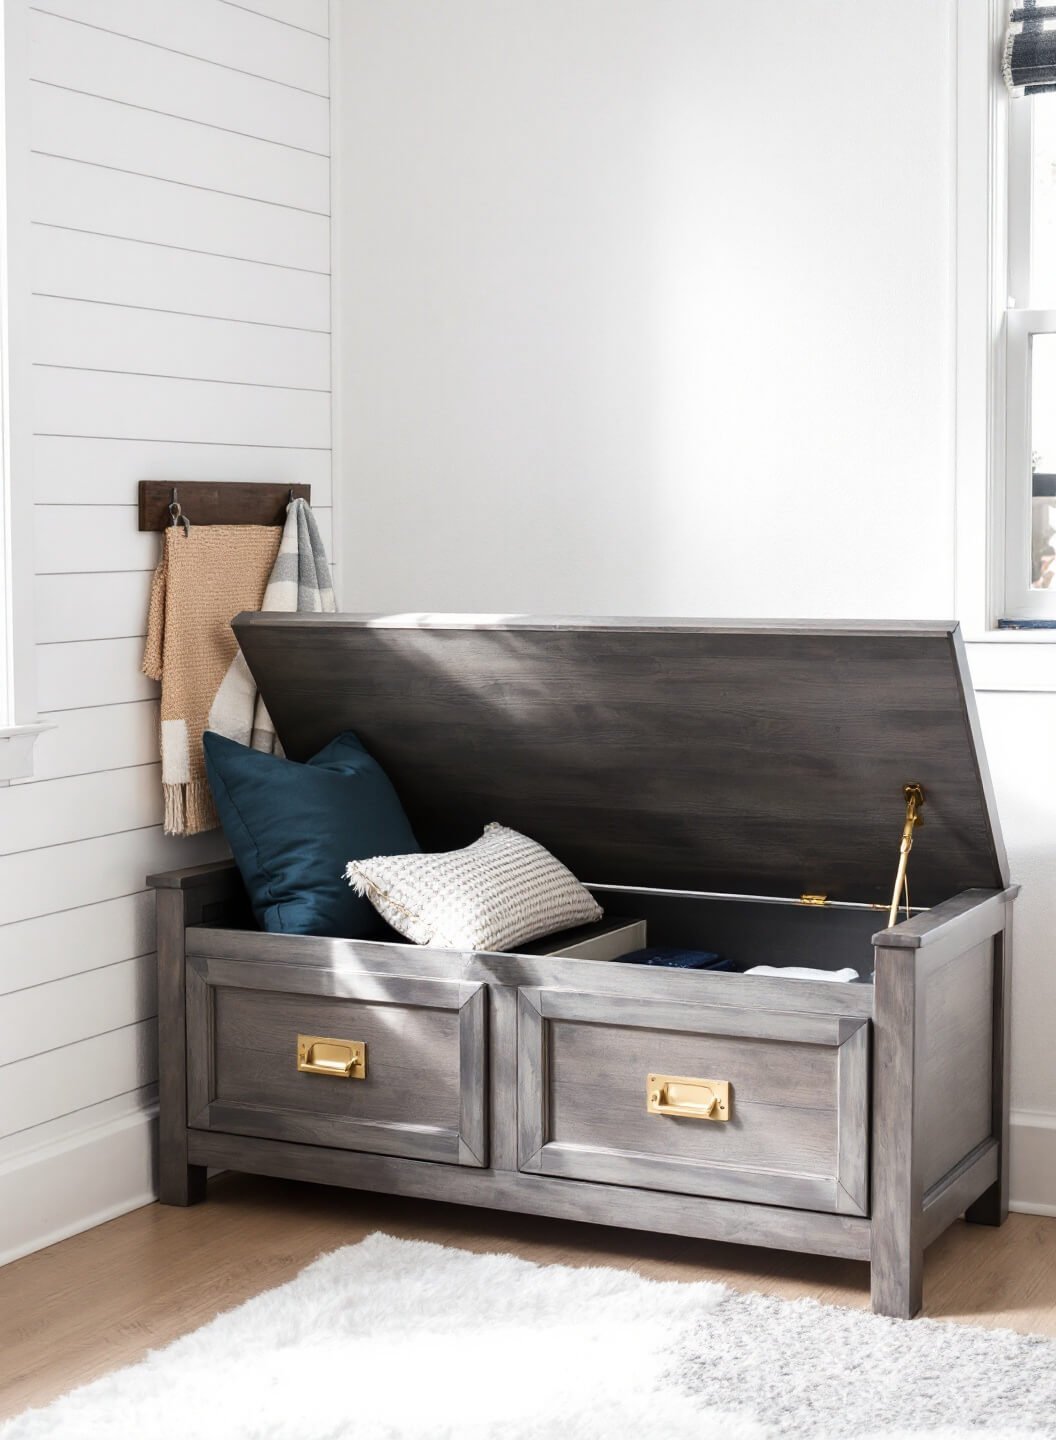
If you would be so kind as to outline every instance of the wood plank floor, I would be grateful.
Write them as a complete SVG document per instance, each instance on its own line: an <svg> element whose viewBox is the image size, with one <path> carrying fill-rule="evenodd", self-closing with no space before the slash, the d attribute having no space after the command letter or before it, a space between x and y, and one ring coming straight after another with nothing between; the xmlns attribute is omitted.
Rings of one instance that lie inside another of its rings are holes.
<svg viewBox="0 0 1056 1440"><path fill-rule="evenodd" d="M624 1266L656 1279L717 1279L740 1289L856 1307L868 1306L868 1269L862 1264L548 1220L230 1174L211 1181L208 1203L184 1211L153 1204L0 1269L0 1419L135 1360L266 1288L285 1282L319 1254L377 1231L481 1251L508 1251L539 1262ZM936 1318L1056 1336L1056 1220L1016 1214L998 1231L958 1223L928 1251L924 1313Z"/></svg>

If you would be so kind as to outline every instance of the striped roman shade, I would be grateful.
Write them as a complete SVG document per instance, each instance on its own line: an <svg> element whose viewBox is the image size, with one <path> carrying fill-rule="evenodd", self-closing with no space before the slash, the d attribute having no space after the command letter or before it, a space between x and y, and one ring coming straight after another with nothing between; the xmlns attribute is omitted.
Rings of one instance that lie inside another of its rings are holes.
<svg viewBox="0 0 1056 1440"><path fill-rule="evenodd" d="M1031 4L1011 11L1004 58L1004 76L1010 92L1015 98L1056 91L1056 5Z"/></svg>

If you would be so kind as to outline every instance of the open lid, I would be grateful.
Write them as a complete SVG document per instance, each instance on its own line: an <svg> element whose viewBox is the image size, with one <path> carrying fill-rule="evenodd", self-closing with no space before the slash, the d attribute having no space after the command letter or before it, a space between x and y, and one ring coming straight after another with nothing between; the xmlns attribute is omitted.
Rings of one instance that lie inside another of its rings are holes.
<svg viewBox="0 0 1056 1440"><path fill-rule="evenodd" d="M486 822L497 820L542 842L587 883L790 897L812 892L836 900L885 903L890 899L905 811L903 785L919 783L927 796L908 869L911 903L928 907L967 888L1007 885L1007 866L959 630L954 623L724 622L465 616L304 616L261 613L238 616L233 626L288 756L304 761L345 728L354 730L392 778L424 850L456 848L475 839Z"/></svg>

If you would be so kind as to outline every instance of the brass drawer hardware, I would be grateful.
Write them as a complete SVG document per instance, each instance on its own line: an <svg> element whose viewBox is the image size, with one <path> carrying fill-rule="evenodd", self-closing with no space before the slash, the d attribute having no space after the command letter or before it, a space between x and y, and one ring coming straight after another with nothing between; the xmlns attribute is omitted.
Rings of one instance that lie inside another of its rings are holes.
<svg viewBox="0 0 1056 1440"><path fill-rule="evenodd" d="M297 1068L299 1072L343 1078L365 1079L367 1072L366 1043L317 1036L297 1035Z"/></svg>
<svg viewBox="0 0 1056 1440"><path fill-rule="evenodd" d="M650 1074L647 1078L647 1112L653 1114L725 1122L731 1118L729 1082L689 1077Z"/></svg>

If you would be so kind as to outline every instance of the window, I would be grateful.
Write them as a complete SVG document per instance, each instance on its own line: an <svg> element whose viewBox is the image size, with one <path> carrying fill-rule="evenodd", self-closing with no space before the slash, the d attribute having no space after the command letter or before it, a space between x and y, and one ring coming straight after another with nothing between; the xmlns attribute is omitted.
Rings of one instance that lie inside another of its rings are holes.
<svg viewBox="0 0 1056 1440"><path fill-rule="evenodd" d="M1010 622L1056 623L1056 93L1012 101L1009 118L1008 211L1008 307L1006 312L1005 517L1003 618Z"/></svg>
<svg viewBox="0 0 1056 1440"><path fill-rule="evenodd" d="M25 194L24 171L29 149L24 137L28 105L23 75L28 75L24 30L25 8L0 2L0 278L0 783L31 774L33 740L46 727L35 718L31 611L33 546L27 543L32 521L32 493L25 483L29 405L26 393L26 302L28 298L25 227L20 218L20 198Z"/></svg>
<svg viewBox="0 0 1056 1440"><path fill-rule="evenodd" d="M14 690L11 587L12 559L10 551L10 459L11 455L8 346L8 265L7 261L8 199L7 170L5 162L6 146L6 116L0 108L0 728L14 724L13 694ZM4 7L0 4L0 76L3 72L6 50L3 31Z"/></svg>

